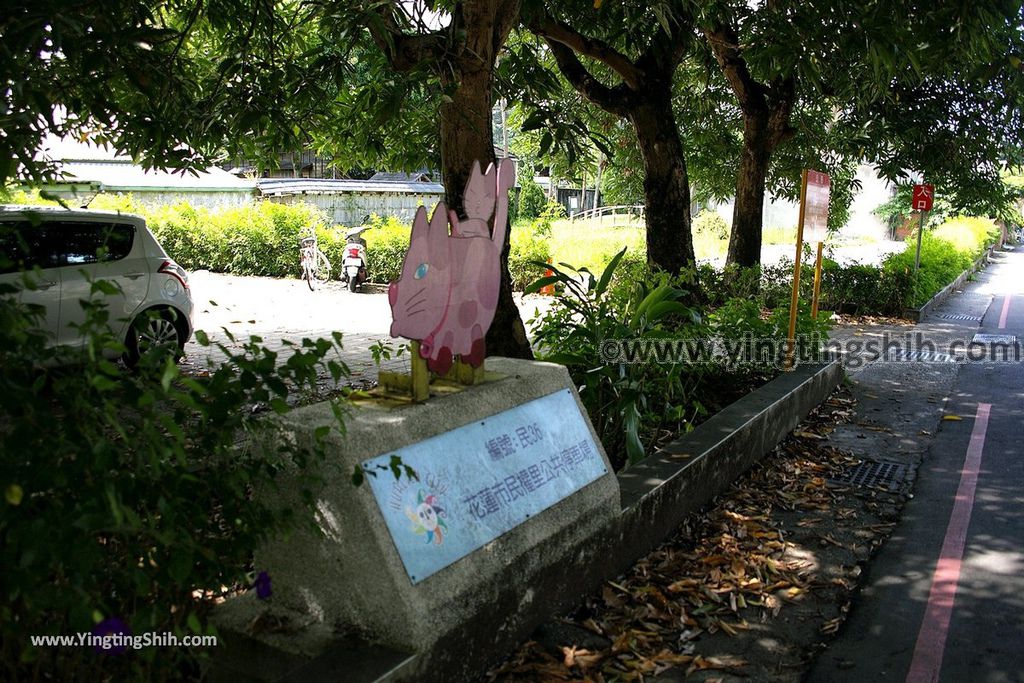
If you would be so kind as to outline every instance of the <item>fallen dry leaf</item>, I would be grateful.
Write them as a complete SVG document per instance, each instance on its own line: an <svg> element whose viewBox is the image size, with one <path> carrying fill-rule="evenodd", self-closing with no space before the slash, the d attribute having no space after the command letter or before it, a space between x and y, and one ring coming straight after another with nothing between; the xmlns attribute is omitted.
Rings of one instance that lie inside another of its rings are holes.
<svg viewBox="0 0 1024 683"><path fill-rule="evenodd" d="M847 550L840 541L855 538L859 547L872 547L892 530L892 523L866 513L876 504L873 498L858 498L855 487L835 488L828 483L862 459L835 449L824 435L836 424L856 419L855 400L843 397L842 389L807 419L795 433L719 498L713 506L685 520L678 535L637 562L633 568L584 600L566 620L610 640L601 650L594 645L563 649L554 655L535 643L526 645L487 677L490 681L583 680L642 681L673 666L686 666L688 673L709 669L741 669L748 664L739 658L717 657L703 647L719 648L726 638L747 638L748 624L757 623L758 638L765 629L785 629L792 619L775 621L791 601L809 602L854 588L856 574L846 570L838 581L806 554L818 552L823 542L833 553ZM845 617L845 610L834 620L811 616L815 631L833 634ZM765 663L756 661L738 675L758 677ZM867 537L847 535L850 527L873 534ZM864 428L879 428L875 423L860 425Z"/></svg>

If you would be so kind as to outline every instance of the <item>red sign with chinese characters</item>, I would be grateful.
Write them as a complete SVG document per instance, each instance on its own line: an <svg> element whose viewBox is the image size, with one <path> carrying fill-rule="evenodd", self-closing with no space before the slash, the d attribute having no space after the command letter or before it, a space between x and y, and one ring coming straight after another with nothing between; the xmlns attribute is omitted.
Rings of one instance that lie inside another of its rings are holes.
<svg viewBox="0 0 1024 683"><path fill-rule="evenodd" d="M830 191L830 178L828 174L808 169L806 179L804 214L804 241L811 243L824 242L827 234L827 227Z"/></svg>
<svg viewBox="0 0 1024 683"><path fill-rule="evenodd" d="M915 211L929 211L932 209L934 196L934 186L930 184L916 184L913 189L912 208Z"/></svg>

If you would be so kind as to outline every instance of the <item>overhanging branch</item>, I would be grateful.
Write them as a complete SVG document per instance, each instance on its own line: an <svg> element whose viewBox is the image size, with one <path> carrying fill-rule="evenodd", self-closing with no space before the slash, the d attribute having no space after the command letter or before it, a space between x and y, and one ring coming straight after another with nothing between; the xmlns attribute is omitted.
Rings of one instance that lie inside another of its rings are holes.
<svg viewBox="0 0 1024 683"><path fill-rule="evenodd" d="M387 58L392 67L399 71L407 72L426 62L440 61L446 53L447 34L445 29L419 34L409 34L404 32L396 19L395 14L398 9L398 1L384 4L378 4L367 10L367 27L374 42Z"/></svg>
<svg viewBox="0 0 1024 683"><path fill-rule="evenodd" d="M625 85L620 85L613 88L602 83L590 73L580 61L573 50L567 45L546 37L545 41L549 46L562 74L577 91L593 103L611 113L621 116L627 116L629 107L630 91Z"/></svg>
<svg viewBox="0 0 1024 683"><path fill-rule="evenodd" d="M617 73L629 87L635 90L640 89L644 74L629 58L605 42L582 35L569 25L554 19L546 14L532 18L529 25L530 30L545 39L549 44L556 43L566 46L575 52L601 62Z"/></svg>
<svg viewBox="0 0 1024 683"><path fill-rule="evenodd" d="M712 50L744 113L750 113L767 110L764 88L753 78L739 49L738 38L732 28L726 25L719 24L713 28L704 28L703 32Z"/></svg>

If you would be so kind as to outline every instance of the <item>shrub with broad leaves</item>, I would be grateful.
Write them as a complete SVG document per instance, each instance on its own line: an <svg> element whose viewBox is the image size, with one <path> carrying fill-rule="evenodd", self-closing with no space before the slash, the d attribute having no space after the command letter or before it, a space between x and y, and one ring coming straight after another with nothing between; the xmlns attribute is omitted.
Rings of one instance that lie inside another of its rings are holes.
<svg viewBox="0 0 1024 683"><path fill-rule="evenodd" d="M268 538L301 524L313 525L311 511L318 481L305 478L301 507L270 507L255 491L272 489L280 472L325 458L319 445L332 429L342 429L342 399L333 399L337 424L319 429L312 448L296 447L273 417L316 395L319 376L329 373L339 381L348 371L336 354L341 338L302 341L285 360L254 337L217 345L227 362L197 376L184 375L173 354L158 348L144 355L136 373L107 358L121 355L125 346L107 330L108 310L98 301L86 301L85 347L59 367L40 327L39 312L20 304L14 291L0 293L0 488L0 542L3 548L0 614L0 680L158 680L198 678L209 651L198 648L157 648L97 653L86 647L33 647L29 636L119 633L173 632L179 636L215 633L207 618L215 603L227 595L270 585L252 564L253 550ZM247 445L257 438L278 448L256 452ZM92 285L94 294L106 293L115 285L99 280ZM203 332L195 332L200 345L211 344Z"/></svg>

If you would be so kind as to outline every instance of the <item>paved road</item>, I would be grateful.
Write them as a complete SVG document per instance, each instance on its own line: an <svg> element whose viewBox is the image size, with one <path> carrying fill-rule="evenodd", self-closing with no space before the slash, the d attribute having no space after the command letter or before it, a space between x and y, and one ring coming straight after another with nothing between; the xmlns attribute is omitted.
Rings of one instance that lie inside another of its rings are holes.
<svg viewBox="0 0 1024 683"><path fill-rule="evenodd" d="M287 355L286 341L300 343L303 338L331 338L334 331L342 331L344 347L340 357L351 367L355 378L376 379L376 368L372 361L370 346L382 340L397 344L401 341L389 338L391 315L386 293L349 293L340 282L332 282L315 292L310 292L304 281L258 277L243 277L198 271L190 275L190 283L196 308L193 322L196 329L205 331L212 340L232 349L240 348L241 343L231 341L225 333L225 328L240 341L247 341L251 335L261 336L264 346ZM186 346L185 368L195 371L224 360L225 355L213 346L203 347L193 339ZM517 294L521 314L526 321L532 318L538 308L546 309L549 299L532 295L524 300ZM383 365L393 369L406 369L406 360L400 359Z"/></svg>
<svg viewBox="0 0 1024 683"><path fill-rule="evenodd" d="M1024 364L1019 362L959 364L948 393L944 412L959 419L943 420L918 469L914 493L892 538L869 567L864 587L839 637L818 657L807 681L938 681L984 683L1024 681L1024 448L1020 434L1024 431ZM957 298L918 328L949 332L947 340L976 333L1024 335L1024 251L1005 253ZM914 402L913 388L896 385L889 392L910 390L903 400ZM981 323L941 316L981 316Z"/></svg>

